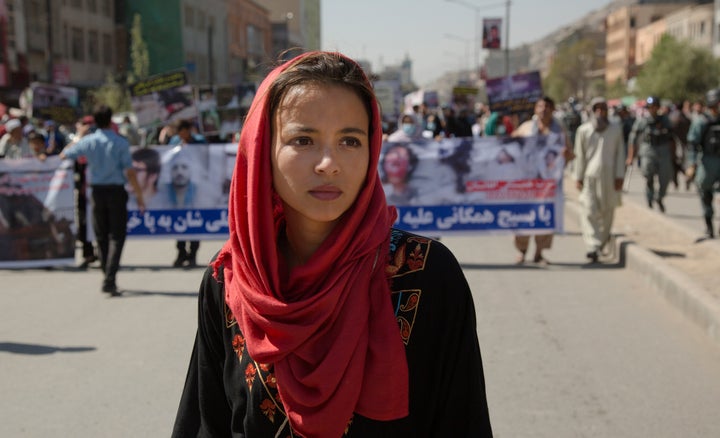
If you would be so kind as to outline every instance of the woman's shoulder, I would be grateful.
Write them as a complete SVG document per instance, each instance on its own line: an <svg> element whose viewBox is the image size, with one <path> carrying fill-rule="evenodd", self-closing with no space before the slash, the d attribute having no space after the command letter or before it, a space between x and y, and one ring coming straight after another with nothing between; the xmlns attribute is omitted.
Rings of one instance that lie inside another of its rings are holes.
<svg viewBox="0 0 720 438"><path fill-rule="evenodd" d="M390 235L389 258L387 273L393 277L426 271L441 271L449 265L457 265L457 261L452 253L447 247L437 240L392 227Z"/></svg>

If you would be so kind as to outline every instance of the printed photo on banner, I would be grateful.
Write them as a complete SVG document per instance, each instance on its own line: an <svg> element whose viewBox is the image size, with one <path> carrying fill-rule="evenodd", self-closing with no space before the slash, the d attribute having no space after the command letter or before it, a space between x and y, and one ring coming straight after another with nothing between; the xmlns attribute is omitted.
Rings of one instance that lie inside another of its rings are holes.
<svg viewBox="0 0 720 438"><path fill-rule="evenodd" d="M400 216L397 227L413 231L511 231L515 229L560 231L561 221L555 219L554 212L562 211L561 179L564 162L560 152L564 146L561 137L534 136L521 138L506 137L466 138L445 139L441 141L419 140L407 143L384 143L379 165L379 171L388 202L398 208Z"/></svg>
<svg viewBox="0 0 720 438"><path fill-rule="evenodd" d="M501 42L502 18L485 18L483 21L483 32L482 47L485 49L500 49L502 45Z"/></svg>
<svg viewBox="0 0 720 438"><path fill-rule="evenodd" d="M45 162L33 159L0 160L0 268L18 268L74 264L75 238L76 231L74 213L73 170L69 163L61 163L59 157L49 157Z"/></svg>
<svg viewBox="0 0 720 438"><path fill-rule="evenodd" d="M142 215L138 210L137 201L130 190L128 208L130 217L128 231L130 237L164 236L168 237L179 234L189 234L201 238L216 238L228 230L222 227L216 229L221 223L217 222L227 210L228 162L234 163L234 155L228 160L228 144L213 144L211 145L155 146L145 148L132 148L131 155L133 164L146 206L146 211ZM233 144L233 151L237 147Z"/></svg>

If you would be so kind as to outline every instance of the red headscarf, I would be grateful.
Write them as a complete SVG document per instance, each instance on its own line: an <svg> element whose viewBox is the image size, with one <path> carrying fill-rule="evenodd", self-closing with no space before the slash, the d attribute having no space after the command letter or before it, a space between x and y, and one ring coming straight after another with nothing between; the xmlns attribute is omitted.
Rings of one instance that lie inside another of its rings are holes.
<svg viewBox="0 0 720 438"><path fill-rule="evenodd" d="M271 118L268 94L271 85L283 72L312 57L331 55L337 61L354 62L340 54L313 52L301 55L273 70L260 86L243 127L230 191L229 210L229 238L218 256L215 267L224 266L225 300L236 318L245 337L248 351L258 363L274 363L279 392L293 429L304 436L341 436L354 412L369 418L383 421L405 417L408 413L408 372L404 348L393 312L385 266L388 252L390 228L396 219L396 210L387 204L377 171L382 135L378 103L373 98L371 119L370 159L365 183L352 207L344 214L332 232L305 264L294 268L285 280L279 273L280 257L277 248L278 234L284 226L284 215L279 199L272 186L271 149Z"/></svg>

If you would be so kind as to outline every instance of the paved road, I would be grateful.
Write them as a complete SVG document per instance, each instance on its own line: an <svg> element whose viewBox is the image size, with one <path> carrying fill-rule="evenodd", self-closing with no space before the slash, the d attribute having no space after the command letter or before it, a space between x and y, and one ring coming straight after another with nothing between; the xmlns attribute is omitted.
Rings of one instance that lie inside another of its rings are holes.
<svg viewBox="0 0 720 438"><path fill-rule="evenodd" d="M554 263L546 267L512 265L514 250L509 236L443 238L462 262L476 299L479 335L484 357L491 415L497 437L720 437L720 418L715 410L720 403L720 349L621 263L612 261L596 267L586 267L583 250L573 216L568 210L567 233L557 238L548 258ZM99 292L100 271L48 270L0 271L0 395L0 437L168 437L185 375L195 329L196 291L203 271L168 269L174 257L174 241L129 241L117 282L126 292L122 298L108 298ZM203 242L199 259L208 260L220 246L220 242Z"/></svg>

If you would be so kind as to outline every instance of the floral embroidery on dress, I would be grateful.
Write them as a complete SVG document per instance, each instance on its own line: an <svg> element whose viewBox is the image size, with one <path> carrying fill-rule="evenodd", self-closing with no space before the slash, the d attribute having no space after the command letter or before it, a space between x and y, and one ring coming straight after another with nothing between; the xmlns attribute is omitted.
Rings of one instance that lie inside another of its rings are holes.
<svg viewBox="0 0 720 438"><path fill-rule="evenodd" d="M401 290L392 292L392 299L397 321L399 325L401 337L405 345L408 345L416 317L421 295L421 290Z"/></svg>
<svg viewBox="0 0 720 438"><path fill-rule="evenodd" d="M273 423L275 422L275 417L276 407L275 403L271 400L266 398L260 405L260 409L265 416Z"/></svg>
<svg viewBox="0 0 720 438"><path fill-rule="evenodd" d="M226 328L229 328L237 324L237 321L235 317L226 302L224 306Z"/></svg>
<svg viewBox="0 0 720 438"><path fill-rule="evenodd" d="M233 338L232 345L233 349L237 356L239 361L242 361L242 358L245 345L245 340L243 336L239 333L236 333Z"/></svg>
<svg viewBox="0 0 720 438"><path fill-rule="evenodd" d="M248 386L248 390L252 392L252 388L253 382L257 373L257 369L253 363L249 363L246 368L245 371L245 376L246 382Z"/></svg>
<svg viewBox="0 0 720 438"><path fill-rule="evenodd" d="M430 239L405 233L398 230L392 230L391 234L390 253L390 261L386 268L387 274L393 277L396 277L419 271L424 270L431 241Z"/></svg>

